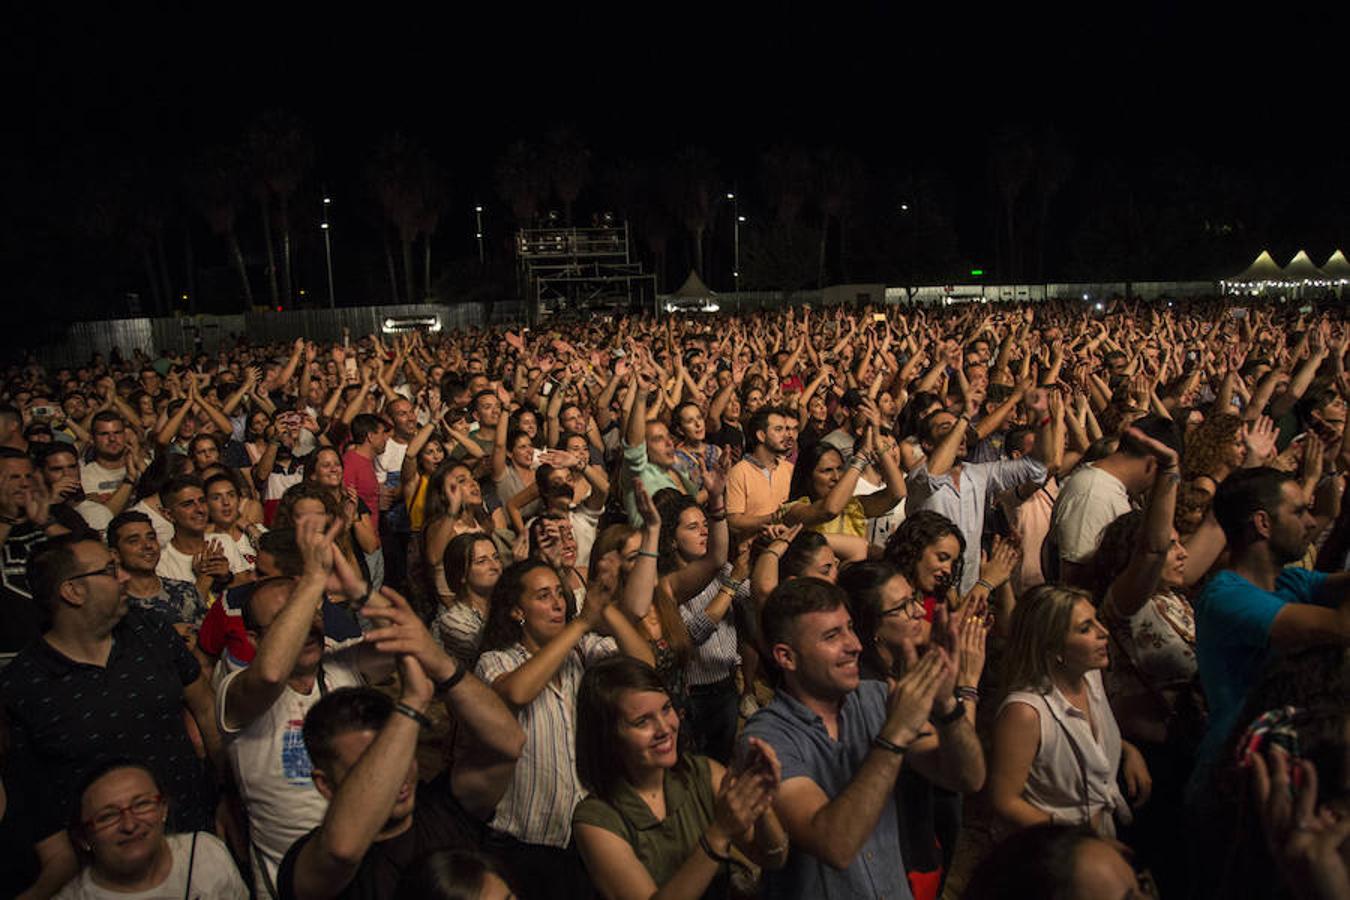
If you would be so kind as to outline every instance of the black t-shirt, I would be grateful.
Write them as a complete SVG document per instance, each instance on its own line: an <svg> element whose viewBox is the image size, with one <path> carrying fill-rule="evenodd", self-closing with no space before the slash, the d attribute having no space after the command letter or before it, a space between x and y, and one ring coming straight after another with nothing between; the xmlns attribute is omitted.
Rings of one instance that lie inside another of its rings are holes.
<svg viewBox="0 0 1350 900"><path fill-rule="evenodd" d="M723 423L717 432L707 437L708 442L717 446L731 447L739 451L743 451L745 446L744 434L739 426Z"/></svg>
<svg viewBox="0 0 1350 900"><path fill-rule="evenodd" d="M169 802L172 831L210 830L214 824L214 798L201 761L197 758L183 723L183 688L200 677L200 665L174 630L161 617L133 608L112 631L113 646L105 667L74 662L41 639L28 646L0 674L0 695L10 722L13 757L48 789L53 801L40 811L39 829L49 834L66 826L80 782L91 768L114 756L141 759L153 771Z"/></svg>
<svg viewBox="0 0 1350 900"><path fill-rule="evenodd" d="M412 827L396 837L373 844L367 852L356 874L345 890L335 896L347 900L380 900L393 897L402 873L424 855L442 849L480 849L486 826L471 817L451 794L448 774L443 774L431 782L419 783ZM276 886L280 900L294 900L294 866L301 850L318 832L317 828L294 843L284 857L278 870Z"/></svg>
<svg viewBox="0 0 1350 900"><path fill-rule="evenodd" d="M13 527L8 537L0 548L0 656L16 653L38 638L46 626L46 610L31 596L26 573L28 560L38 545L46 540L45 532L30 523L26 522Z"/></svg>

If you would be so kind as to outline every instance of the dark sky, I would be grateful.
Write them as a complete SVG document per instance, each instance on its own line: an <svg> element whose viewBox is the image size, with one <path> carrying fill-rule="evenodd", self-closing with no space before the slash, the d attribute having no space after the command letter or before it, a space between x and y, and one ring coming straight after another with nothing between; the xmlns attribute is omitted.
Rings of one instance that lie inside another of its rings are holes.
<svg viewBox="0 0 1350 900"><path fill-rule="evenodd" d="M1104 151L1142 160L1182 149L1200 159L1315 171L1345 156L1344 12L1285 4L1261 9L1259 18L1230 5L1207 10L1177 3L1017 4L940 4L919 13L900 3L749 4L724 1L718 4L458 3L408 7L364 3L361 15L334 13L335 4L248 6L218 3L136 14L24 4L11 9L0 43L7 88L8 135L0 149L9 204L19 214L41 207L51 182L106 157L129 155L170 162L212 142L230 142L263 108L288 108L308 123L316 140L316 177L353 191L361 161L381 134L400 128L427 143L450 171L457 201L491 196L490 165L513 138L539 136L556 124L575 124L601 157L658 157L690 142L709 147L733 181L770 145L788 140L850 148L877 166L911 158L943 165L972 209L987 190L986 137L1003 125L1054 126L1082 161Z"/></svg>

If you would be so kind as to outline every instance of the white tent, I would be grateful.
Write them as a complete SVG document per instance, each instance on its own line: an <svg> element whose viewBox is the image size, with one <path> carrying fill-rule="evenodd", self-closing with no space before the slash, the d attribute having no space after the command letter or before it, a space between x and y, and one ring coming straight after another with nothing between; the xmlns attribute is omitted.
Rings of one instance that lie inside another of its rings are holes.
<svg viewBox="0 0 1350 900"><path fill-rule="evenodd" d="M1339 281L1350 280L1350 263L1342 251L1338 249L1328 259L1326 263L1322 266L1322 270L1330 280Z"/></svg>
<svg viewBox="0 0 1350 900"><path fill-rule="evenodd" d="M1249 267L1239 275L1227 280L1230 283L1246 283L1276 281L1284 280L1284 273L1268 251L1263 250Z"/></svg>
<svg viewBox="0 0 1350 900"><path fill-rule="evenodd" d="M1329 281L1327 275L1315 265L1305 251L1299 250L1284 269L1285 280L1292 282L1317 283L1325 283Z"/></svg>
<svg viewBox="0 0 1350 900"><path fill-rule="evenodd" d="M703 282L696 271L692 270L684 283L671 297L690 300L699 299L707 299L717 296Z"/></svg>

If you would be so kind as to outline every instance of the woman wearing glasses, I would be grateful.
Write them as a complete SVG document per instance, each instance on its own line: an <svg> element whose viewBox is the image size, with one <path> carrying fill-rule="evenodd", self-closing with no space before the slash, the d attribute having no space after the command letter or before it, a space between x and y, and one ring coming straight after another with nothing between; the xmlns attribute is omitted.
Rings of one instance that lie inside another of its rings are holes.
<svg viewBox="0 0 1350 900"><path fill-rule="evenodd" d="M858 664L862 678L886 681L892 687L914 662L923 646L933 640L945 645L957 664L955 684L950 688L957 698L962 711L973 731L980 678L984 666L987 629L984 600L975 600L963 615L949 617L943 604L931 624L925 619L925 597L902 573L886 561L871 561L848 565L840 570L837 583L853 600L854 627L863 650ZM904 766L896 784L896 794L905 813L900 824L902 856L915 900L939 898L960 829L961 793L938 786L909 766ZM919 736L918 742L937 740L934 731Z"/></svg>
<svg viewBox="0 0 1350 900"><path fill-rule="evenodd" d="M84 864L78 876L57 895L58 900L91 900L113 896L127 900L155 897L185 897L203 900L247 900L248 890L223 843L209 832L166 835L167 803L152 773L138 762L124 760L107 763L91 773L80 792L79 820L71 824L70 835Z"/></svg>

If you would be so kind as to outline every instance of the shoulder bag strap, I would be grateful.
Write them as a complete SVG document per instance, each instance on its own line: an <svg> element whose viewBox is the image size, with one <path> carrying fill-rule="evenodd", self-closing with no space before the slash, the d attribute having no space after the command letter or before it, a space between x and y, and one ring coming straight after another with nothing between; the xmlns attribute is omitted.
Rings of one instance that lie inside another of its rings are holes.
<svg viewBox="0 0 1350 900"><path fill-rule="evenodd" d="M1091 826L1090 802L1090 788L1084 756L1077 742L1050 702L1050 697L1047 693L1041 695L1046 707L1068 741L1079 768L1083 786L1082 806L1084 819L1084 823Z"/></svg>
<svg viewBox="0 0 1350 900"><path fill-rule="evenodd" d="M198 832L194 831L192 837L186 882L184 894L184 900L190 900L190 895L193 870L195 859L195 851L198 839Z"/></svg>

